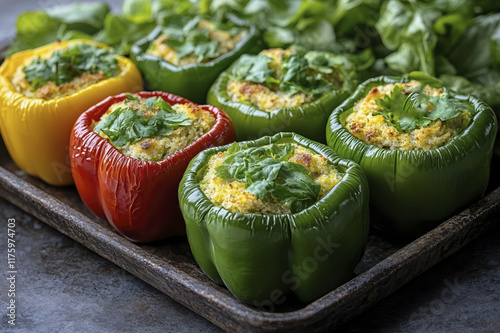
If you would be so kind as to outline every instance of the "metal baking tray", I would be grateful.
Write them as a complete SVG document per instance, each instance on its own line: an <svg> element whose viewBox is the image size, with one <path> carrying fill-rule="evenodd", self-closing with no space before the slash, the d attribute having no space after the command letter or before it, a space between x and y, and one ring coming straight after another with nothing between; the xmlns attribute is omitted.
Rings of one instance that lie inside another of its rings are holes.
<svg viewBox="0 0 500 333"><path fill-rule="evenodd" d="M499 142L492 163L490 184L483 198L418 239L408 244L396 244L373 232L370 236L365 253L351 280L312 303L305 304L289 297L282 305L271 308L255 308L238 301L227 289L216 284L206 277L193 259L186 237L177 237L149 244L135 244L120 236L107 223L90 212L80 199L74 186L54 187L24 173L12 161L2 141L0 139L0 197L4 198L42 221L143 280L226 331L281 332L300 332L306 330L310 332L331 330L361 313L423 272L452 254L482 233L495 222L491 217L500 214L500 176L494 172L500 168L500 146ZM0 64L6 47L0 47Z"/></svg>
<svg viewBox="0 0 500 333"><path fill-rule="evenodd" d="M223 329L229 331L280 332L317 331L330 330L358 315L423 272L452 254L476 237L493 224L492 216L500 214L500 178L494 171L500 168L498 148L493 160L490 184L486 194L483 198L423 236L409 244L395 244L372 232L364 257L358 265L351 280L314 302L305 304L290 298L283 305L273 308L254 308L239 301L225 288L214 283L208 279L194 261L186 237L178 237L150 244L134 244L116 233L108 224L91 213L80 199L74 186L60 187L50 186L18 169L9 156L4 144L0 140L0 195L12 203L83 245L138 277Z"/></svg>

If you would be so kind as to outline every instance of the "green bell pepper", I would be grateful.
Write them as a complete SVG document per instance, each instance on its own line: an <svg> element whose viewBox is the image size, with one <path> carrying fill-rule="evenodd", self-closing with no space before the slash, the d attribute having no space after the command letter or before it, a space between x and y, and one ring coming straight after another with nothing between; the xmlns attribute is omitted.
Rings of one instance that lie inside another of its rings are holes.
<svg viewBox="0 0 500 333"><path fill-rule="evenodd" d="M227 14L227 19L232 22L238 27L243 27L248 29L248 34L242 38L232 50L210 61L203 63L196 63L183 66L178 66L174 65L160 57L146 53L151 43L162 34L164 27L160 26L156 27L148 36L135 43L131 48L131 52L130 56L142 73L145 81L145 85L148 90L159 90L175 94L201 104L205 102L208 90L219 74L241 55L245 53L256 53L262 48L259 33L256 27L248 22L240 19L233 15Z"/></svg>
<svg viewBox="0 0 500 333"><path fill-rule="evenodd" d="M220 74L208 93L207 100L208 104L217 106L225 111L230 117L235 127L238 140L249 140L268 135L273 135L279 132L294 132L321 143L326 143L325 128L327 121L332 109L339 105L351 92L357 84L357 78L355 67L351 61L344 57L344 64L345 80L341 89L330 91L319 98L302 106L281 108L270 111L262 110L252 105L233 101L228 97L227 86L229 79L229 74L236 63Z"/></svg>
<svg viewBox="0 0 500 333"><path fill-rule="evenodd" d="M229 145L203 151L190 162L179 187L179 200L186 226L188 240L195 259L204 272L216 283L225 285L239 299L254 306L267 307L283 301L289 292L295 293L301 301L307 302L317 299L351 278L355 267L363 254L366 245L369 225L367 180L358 164L339 157L329 148L294 133L279 133L274 136L240 143L241 148L258 147L274 143L295 143L324 156L344 175L340 182L325 196L311 206L295 214L269 215L234 213L212 204L198 185L203 176L205 168L211 156L228 149Z"/></svg>
<svg viewBox="0 0 500 333"><path fill-rule="evenodd" d="M384 149L364 142L354 136L349 130L344 127L346 118L355 103L366 95L373 87L385 84L400 82L409 82L411 78L436 88L442 87L438 80L418 72L414 72L404 77L380 77L369 79L359 86L354 93L331 114L327 127L327 142L341 157L350 159L360 164L368 178L370 190L370 207L372 215L372 225L395 237L408 239L416 237L435 227L445 219L480 197L484 192L488 183L493 147L497 130L497 121L493 110L478 98L449 91L450 96L459 100L470 102L473 108L472 118L464 131L439 148L423 151L409 151Z"/></svg>

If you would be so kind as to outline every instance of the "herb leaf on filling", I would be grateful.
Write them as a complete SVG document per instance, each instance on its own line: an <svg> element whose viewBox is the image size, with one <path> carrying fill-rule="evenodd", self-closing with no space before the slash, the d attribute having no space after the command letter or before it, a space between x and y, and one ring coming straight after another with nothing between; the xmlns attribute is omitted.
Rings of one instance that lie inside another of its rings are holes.
<svg viewBox="0 0 500 333"><path fill-rule="evenodd" d="M376 104L381 108L381 111L372 113L373 116L380 115L390 122L400 131L411 131L417 128L426 127L433 121L438 119L445 121L456 117L460 115L462 111L472 111L472 107L467 102L456 99L452 97L447 93L431 97L423 92L426 86L422 85L413 88L413 92L408 93L403 87L396 85L391 93L375 100Z"/></svg>
<svg viewBox="0 0 500 333"><path fill-rule="evenodd" d="M287 57L282 57L279 72L282 74L278 77L273 69L269 65L274 59L264 55L243 55L232 68L229 74L230 79L248 81L261 84L266 84L267 87L273 90L279 89L288 95L292 95L297 93L302 92L308 95L316 96L321 95L329 91L336 90L342 85L343 81L342 75L344 63L342 57L328 52L313 51L309 51L304 54L300 52L293 53Z"/></svg>
<svg viewBox="0 0 500 333"><path fill-rule="evenodd" d="M244 54L239 58L237 67L236 65L229 74L230 78L235 79L239 79L259 83L265 83L267 78L272 77L274 72L268 65L273 59L267 56L263 55L252 55Z"/></svg>
<svg viewBox="0 0 500 333"><path fill-rule="evenodd" d="M294 154L295 148L292 144L277 145L273 144L268 146L243 149L235 142L227 152L223 164L215 168L217 177L230 181L238 181L245 184L245 189L261 200L267 195L290 207L291 213L296 213L308 207L317 201L320 192L321 186L309 177L310 171L301 164L287 161Z"/></svg>
<svg viewBox="0 0 500 333"><path fill-rule="evenodd" d="M169 104L164 101L161 97L152 97L142 100L148 108L159 107L157 114L146 117L140 112L135 111L128 107L118 108L112 112L95 126L94 131L99 134L102 131L109 139L113 145L119 149L128 144L132 144L146 138L156 136L168 136L179 126L188 126L192 124L192 120L188 119L186 113L176 113ZM127 100L137 100L136 96L127 94Z"/></svg>
<svg viewBox="0 0 500 333"><path fill-rule="evenodd" d="M163 33L169 37L162 42L177 51L177 58L179 59L189 55L193 55L197 57L197 61L201 62L205 59L213 59L219 57L222 53L218 46L219 46L219 39L210 39L210 30L200 29L199 30L198 25L200 21L200 17L194 17L185 24L178 22L170 26L163 29ZM221 24L215 24L222 30L229 30L238 32L242 29L235 27L226 27Z"/></svg>
<svg viewBox="0 0 500 333"><path fill-rule="evenodd" d="M38 58L34 59L31 64L23 68L26 79L35 91L51 81L58 85L69 82L85 73L95 74L101 72L108 78L117 75L118 58L109 50L100 48L94 45L86 44L82 44L73 45L65 49L54 51L50 58L46 59Z"/></svg>

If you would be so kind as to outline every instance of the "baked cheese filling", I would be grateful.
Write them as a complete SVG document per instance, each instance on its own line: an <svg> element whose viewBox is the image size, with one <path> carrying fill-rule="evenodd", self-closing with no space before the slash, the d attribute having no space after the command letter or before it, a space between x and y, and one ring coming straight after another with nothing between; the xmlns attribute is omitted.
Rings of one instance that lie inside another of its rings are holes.
<svg viewBox="0 0 500 333"><path fill-rule="evenodd" d="M152 42L146 53L157 56L174 65L179 66L185 66L191 64L208 62L234 49L239 41L240 41L248 34L248 30L234 25L227 25L222 26L213 22L195 17L184 25L179 27L166 27L161 35Z"/></svg>
<svg viewBox="0 0 500 333"><path fill-rule="evenodd" d="M248 104L265 111L269 111L289 107L298 107L313 101L330 91L340 89L344 81L342 58L327 52L311 51L300 55L295 48L284 49L274 48L262 51L256 56L244 55L230 72L227 87L228 96L231 101Z"/></svg>
<svg viewBox="0 0 500 333"><path fill-rule="evenodd" d="M372 144L384 149L401 150L428 150L435 149L444 145L462 132L470 122L472 109L469 103L455 99L441 89L426 85L422 87L420 83L413 80L408 83L385 84L372 88L368 94L356 103L345 119L345 126L354 136L368 144Z"/></svg>
<svg viewBox="0 0 500 333"><path fill-rule="evenodd" d="M59 98L71 95L93 84L97 83L110 77L118 75L121 70L117 57L111 51L89 44L81 43L72 45L66 48L53 51L39 57L33 57L27 60L26 65L18 67L11 80L12 83L16 90L28 97L33 98L41 98L47 100Z"/></svg>
<svg viewBox="0 0 500 333"><path fill-rule="evenodd" d="M171 106L160 97L154 97L142 99L134 95L128 95L128 98L121 102L113 104L94 126L94 131L104 138L109 139L111 143L125 155L142 161L160 161L169 155L188 146L192 142L199 138L213 127L216 121L213 114L192 103L184 104L176 104Z"/></svg>
<svg viewBox="0 0 500 333"><path fill-rule="evenodd" d="M215 154L209 159L205 173L200 183L200 187L207 197L214 205L222 207L234 213L251 213L272 215L279 214L295 213L304 209L313 204L328 194L337 183L342 179L342 175L328 161L325 157L299 145L293 144L268 145L267 147L249 148L235 152L228 151Z"/></svg>

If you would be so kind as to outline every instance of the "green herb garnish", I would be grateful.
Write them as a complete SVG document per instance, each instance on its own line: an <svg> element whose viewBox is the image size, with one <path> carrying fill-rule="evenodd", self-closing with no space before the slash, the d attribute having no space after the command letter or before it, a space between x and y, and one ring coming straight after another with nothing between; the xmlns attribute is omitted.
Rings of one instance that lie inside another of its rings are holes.
<svg viewBox="0 0 500 333"><path fill-rule="evenodd" d="M298 52L280 60L280 70L281 76L277 77L275 71L270 68L269 64L273 59L264 55L246 55L240 58L229 74L229 78L264 84L271 89L278 88L287 94L291 95L302 92L308 95L315 96L321 95L329 91L335 90L342 85L343 58L328 52L310 51L304 54Z"/></svg>
<svg viewBox="0 0 500 333"><path fill-rule="evenodd" d="M110 140L113 145L120 149L127 144L132 144L146 138L156 136L168 136L179 126L188 126L192 124L192 120L188 119L186 113L176 113L169 104L164 101L161 97L152 97L142 100L149 108L158 107L159 111L154 115L145 118L142 113L135 111L128 107L122 108L118 108L111 113L104 119L95 126L94 131L99 134L102 131ZM133 95L127 94L127 99L136 101L138 97Z"/></svg>
<svg viewBox="0 0 500 333"><path fill-rule="evenodd" d="M289 144L280 145L272 144L268 146L243 149L235 142L228 150L223 164L215 168L217 176L223 179L231 181L235 180L245 184L245 189L260 199L264 199L268 195L289 206L292 213L296 213L308 207L317 201L320 192L321 186L309 177L310 171L301 164L287 161L294 153L295 149L293 145Z"/></svg>
<svg viewBox="0 0 500 333"><path fill-rule="evenodd" d="M423 92L426 86L420 85L414 88L412 92L407 92L403 87L396 85L391 93L375 100L376 104L383 110L371 114L375 116L380 115L393 124L399 131L411 131L417 128L426 127L433 121L438 119L445 121L457 117L465 110L471 112L472 108L467 102L461 101L452 97L447 93L431 97Z"/></svg>
<svg viewBox="0 0 500 333"><path fill-rule="evenodd" d="M118 60L115 54L106 49L99 48L96 46L88 44L76 44L62 50L57 50L47 59L36 58L32 63L23 69L26 79L35 91L49 82L53 82L58 85L69 82L85 73L95 74L101 72L108 78L117 75L117 70Z"/></svg>
<svg viewBox="0 0 500 333"><path fill-rule="evenodd" d="M265 83L267 78L273 77L274 71L270 68L268 64L274 59L264 55L251 55L245 54L240 57L236 65L232 69L229 75L231 79L240 79L245 81L249 81L259 83Z"/></svg>
<svg viewBox="0 0 500 333"><path fill-rule="evenodd" d="M200 17L194 17L186 23L181 25L174 25L164 28L163 33L169 37L163 42L163 43L176 50L178 59L182 58L186 56L193 55L197 57L197 61L201 62L205 59L213 59L218 57L223 54L219 47L219 39L210 39L210 32L207 30L198 28L198 24L201 20ZM221 30L226 29L230 29L229 25L216 24ZM233 29L227 32L233 33L235 32L234 28L236 28L238 32L242 29L232 27Z"/></svg>

